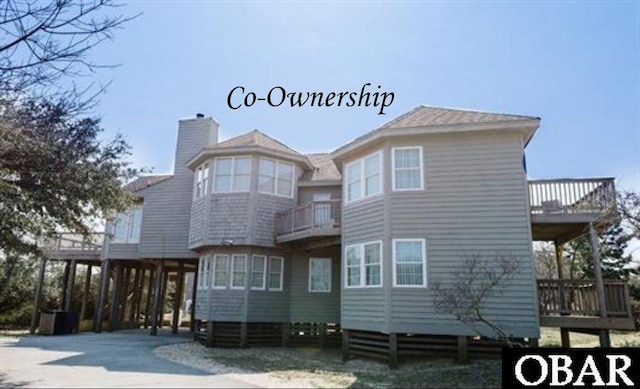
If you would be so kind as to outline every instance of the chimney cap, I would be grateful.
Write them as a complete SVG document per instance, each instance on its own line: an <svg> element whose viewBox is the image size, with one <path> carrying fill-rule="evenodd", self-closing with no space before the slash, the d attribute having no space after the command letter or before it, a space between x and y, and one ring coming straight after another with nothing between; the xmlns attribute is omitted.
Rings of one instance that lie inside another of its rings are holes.
<svg viewBox="0 0 640 389"><path fill-rule="evenodd" d="M205 116L205 115L201 113L197 113L196 116L196 118L204 118Z"/></svg>

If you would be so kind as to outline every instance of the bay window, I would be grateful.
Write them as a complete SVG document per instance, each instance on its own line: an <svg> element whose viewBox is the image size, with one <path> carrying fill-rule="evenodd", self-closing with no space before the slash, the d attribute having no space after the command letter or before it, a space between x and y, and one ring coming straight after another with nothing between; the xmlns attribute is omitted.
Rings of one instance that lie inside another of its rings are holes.
<svg viewBox="0 0 640 389"><path fill-rule="evenodd" d="M267 257L263 255L253 255L252 261L251 290L264 290L266 282L266 273Z"/></svg>
<svg viewBox="0 0 640 389"><path fill-rule="evenodd" d="M209 166L208 161L197 168L195 177L196 179L196 185L194 193L194 197L197 198L201 197L207 194L208 188Z"/></svg>
<svg viewBox="0 0 640 389"><path fill-rule="evenodd" d="M357 287L382 286L382 242L371 242L346 246L345 251L345 259L346 287Z"/></svg>
<svg viewBox="0 0 640 389"><path fill-rule="evenodd" d="M250 190L251 167L251 157L220 157L215 159L214 164L213 192L219 193L228 192L246 192Z"/></svg>
<svg viewBox="0 0 640 389"><path fill-rule="evenodd" d="M259 163L259 168L258 189L260 193L274 194L276 195L288 197L293 197L294 165L291 163L265 158L260 158Z"/></svg>
<svg viewBox="0 0 640 389"><path fill-rule="evenodd" d="M382 152L379 151L365 157L349 163L346 166L345 183L346 189L346 202L350 202L370 197L382 193Z"/></svg>

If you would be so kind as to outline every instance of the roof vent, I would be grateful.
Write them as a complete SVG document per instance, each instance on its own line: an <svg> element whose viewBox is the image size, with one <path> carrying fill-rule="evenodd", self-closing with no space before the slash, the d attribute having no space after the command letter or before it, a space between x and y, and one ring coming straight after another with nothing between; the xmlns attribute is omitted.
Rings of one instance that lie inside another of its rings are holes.
<svg viewBox="0 0 640 389"><path fill-rule="evenodd" d="M196 118L204 118L205 115L201 113L197 113L196 116Z"/></svg>

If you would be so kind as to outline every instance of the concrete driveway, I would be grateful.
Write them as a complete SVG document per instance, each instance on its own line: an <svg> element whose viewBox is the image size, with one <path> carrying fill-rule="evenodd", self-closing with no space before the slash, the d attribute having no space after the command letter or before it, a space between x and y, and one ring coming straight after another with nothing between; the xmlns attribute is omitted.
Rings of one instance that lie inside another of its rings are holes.
<svg viewBox="0 0 640 389"><path fill-rule="evenodd" d="M0 337L0 387L125 387L174 387L238 388L255 387L247 383L222 375L217 375L162 359L154 355L153 349L162 345L191 341L190 334L186 333L173 335L166 331L159 331L158 336L151 336L145 330L131 330L111 333L85 333L61 336L34 336L18 338Z"/></svg>

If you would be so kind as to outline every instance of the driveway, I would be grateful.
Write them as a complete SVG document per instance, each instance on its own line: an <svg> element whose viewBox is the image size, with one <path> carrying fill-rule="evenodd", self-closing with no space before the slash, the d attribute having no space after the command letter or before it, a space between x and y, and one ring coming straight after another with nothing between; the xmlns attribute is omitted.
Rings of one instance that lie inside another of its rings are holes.
<svg viewBox="0 0 640 389"><path fill-rule="evenodd" d="M150 336L146 330L130 330L110 333L84 333L61 336L33 336L18 338L0 337L0 387L137 387L191 387L214 388L238 388L255 387L247 383L222 375L217 375L162 359L154 355L153 349L161 345L192 341L189 333L173 335L168 331L160 330L157 336Z"/></svg>

